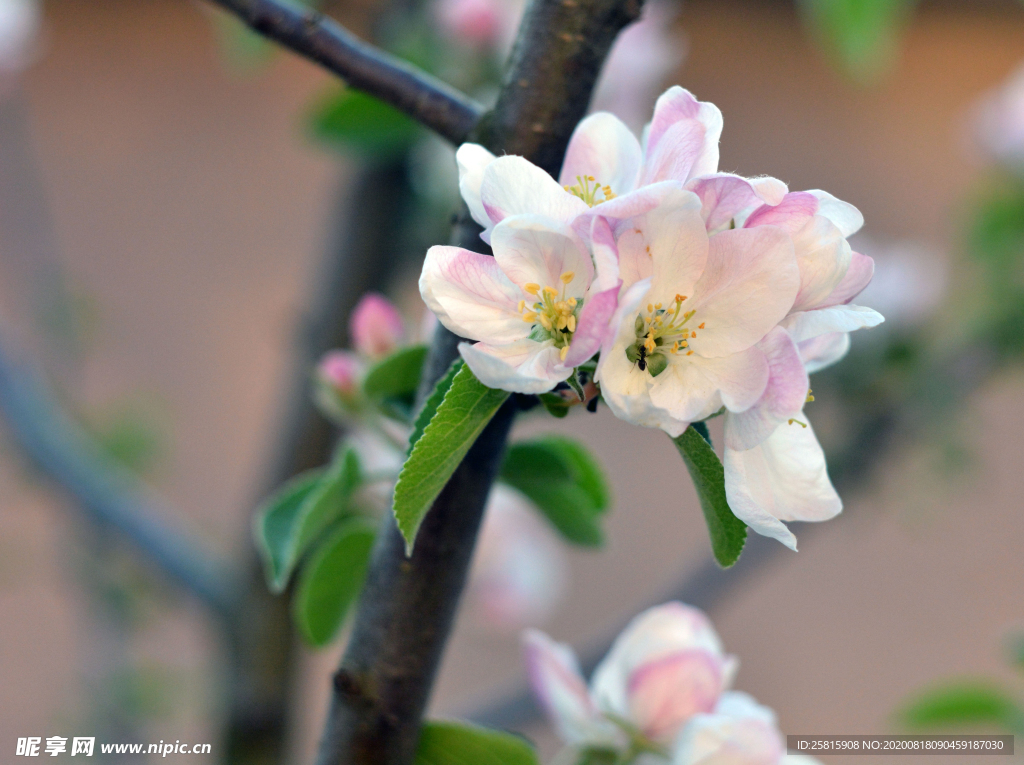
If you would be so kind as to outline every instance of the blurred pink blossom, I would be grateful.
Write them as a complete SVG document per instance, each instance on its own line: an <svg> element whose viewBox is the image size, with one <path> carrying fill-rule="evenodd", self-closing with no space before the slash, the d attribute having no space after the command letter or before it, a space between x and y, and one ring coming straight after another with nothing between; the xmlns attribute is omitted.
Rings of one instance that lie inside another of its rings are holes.
<svg viewBox="0 0 1024 765"><path fill-rule="evenodd" d="M501 40L510 15L518 15L520 8L513 8L515 4L502 0L439 0L433 8L438 25L447 36L464 44L479 48L496 46Z"/></svg>
<svg viewBox="0 0 1024 765"><path fill-rule="evenodd" d="M0 0L0 77L9 76L18 72L30 63L33 50L39 31L41 20L41 10L37 0Z"/></svg>
<svg viewBox="0 0 1024 765"><path fill-rule="evenodd" d="M497 483L490 494L470 577L468 592L470 607L488 625L501 630L515 631L544 622L560 602L566 590L567 563L564 551L555 534L538 515L537 511L520 493Z"/></svg>
<svg viewBox="0 0 1024 765"><path fill-rule="evenodd" d="M392 303L380 293L370 292L364 295L354 309L350 321L350 331L353 343L358 352L370 358L376 358L386 355L392 351L403 341L405 332L402 317Z"/></svg>
<svg viewBox="0 0 1024 765"><path fill-rule="evenodd" d="M977 137L982 147L992 158L1017 172L1024 172L1024 65L1022 65L1002 84L985 95L975 107L975 124Z"/></svg>
<svg viewBox="0 0 1024 765"><path fill-rule="evenodd" d="M356 394L363 369L362 362L351 352L339 350L335 350L324 355L317 367L317 374L320 380L327 385L343 399L348 399Z"/></svg>

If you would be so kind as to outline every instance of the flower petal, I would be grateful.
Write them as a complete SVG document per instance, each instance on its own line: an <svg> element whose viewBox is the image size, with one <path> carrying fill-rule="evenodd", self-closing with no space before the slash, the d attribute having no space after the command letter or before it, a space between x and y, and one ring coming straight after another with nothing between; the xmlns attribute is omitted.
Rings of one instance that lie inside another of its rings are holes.
<svg viewBox="0 0 1024 765"><path fill-rule="evenodd" d="M651 383L649 395L652 403L672 416L675 420L686 423L706 418L723 406L732 411L744 411L758 401L764 392L769 378L768 364L764 354L758 347L754 346L740 352L717 358L706 359L698 355L688 356L681 355L670 356L669 366Z"/></svg>
<svg viewBox="0 0 1024 765"><path fill-rule="evenodd" d="M722 691L722 661L720 655L704 650L691 650L678 651L641 664L629 675L627 686L629 709L628 719L653 741L667 744L671 743L685 723L696 714L707 713L713 710Z"/></svg>
<svg viewBox="0 0 1024 765"><path fill-rule="evenodd" d="M586 293L593 279L594 271L592 260L584 245L568 225L543 216L524 214L506 218L493 229L491 240L494 258L505 275L520 287L532 283L562 289L560 277L567 272L573 273L575 278L565 286L567 296L580 298Z"/></svg>
<svg viewBox="0 0 1024 765"><path fill-rule="evenodd" d="M673 86L660 96L656 103L653 117L647 132L646 148L648 159L667 142L671 142L674 138L668 134L674 126L684 123L696 122L702 129L702 141L695 149L689 162L690 168L688 176L676 178L684 182L691 177L710 174L717 171L719 156L718 144L721 136L723 120L720 110L711 102L700 102L688 91L678 86Z"/></svg>
<svg viewBox="0 0 1024 765"><path fill-rule="evenodd" d="M784 319L781 324L798 344L822 334L836 332L848 332L876 326L884 321L884 317L873 309L851 304L847 304L794 313Z"/></svg>
<svg viewBox="0 0 1024 765"><path fill-rule="evenodd" d="M405 335L405 331L402 318L393 304L380 293L370 292L364 295L353 310L349 324L349 331L356 349L365 356L376 358L387 354L397 347Z"/></svg>
<svg viewBox="0 0 1024 765"><path fill-rule="evenodd" d="M498 346L481 343L474 344L460 343L459 352L476 377L488 387L514 392L532 394L548 392L571 374L572 369L561 365L558 351L550 341L541 343L531 339L523 339L516 342Z"/></svg>
<svg viewBox="0 0 1024 765"><path fill-rule="evenodd" d="M752 181L737 175L723 173L695 178L686 184L686 188L697 194L702 203L702 214L708 231L712 232L725 227L737 219L742 219L765 202L759 192L759 187ZM776 190L768 183L775 179L758 179L760 187L770 194ZM775 181L784 189L784 184Z"/></svg>
<svg viewBox="0 0 1024 765"><path fill-rule="evenodd" d="M577 177L593 177L602 185L608 185L616 195L626 194L636 188L642 157L642 151L638 140L625 124L615 116L607 112L599 112L589 116L579 123L569 142L559 180L562 186L573 186L578 182Z"/></svg>
<svg viewBox="0 0 1024 765"><path fill-rule="evenodd" d="M757 345L764 353L769 367L769 379L764 392L756 404L741 413L727 412L725 423L725 442L727 447L740 450L752 448L767 438L781 424L798 413L803 408L809 387L808 376L796 345L784 329L776 327Z"/></svg>
<svg viewBox="0 0 1024 765"><path fill-rule="evenodd" d="M503 274L494 258L452 246L435 246L428 249L419 283L422 297L444 326L462 337L494 343L507 343L525 338L531 329L521 318L517 303L525 294Z"/></svg>
<svg viewBox="0 0 1024 765"><path fill-rule="evenodd" d="M503 156L494 160L485 169L480 191L482 204L491 226L510 216L522 214L539 214L570 225L576 217L590 209L586 203L564 190L550 175L524 158L516 156Z"/></svg>
<svg viewBox="0 0 1024 765"><path fill-rule="evenodd" d="M704 126L693 120L685 120L668 127L656 149L648 150L640 180L641 186L668 180L684 182L699 174L694 171L694 167L705 147L706 132Z"/></svg>
<svg viewBox="0 0 1024 765"><path fill-rule="evenodd" d="M807 221L816 214L819 204L817 198L808 192L789 192L777 205L765 204L753 212L747 219L744 225L748 228L767 225L775 226L785 229L789 234L794 234L806 225Z"/></svg>
<svg viewBox="0 0 1024 765"><path fill-rule="evenodd" d="M754 448L742 451L726 448L724 456L726 492L729 505L736 515L758 533L777 539L796 551L796 538L781 521L822 521L833 517L841 511L842 504L828 477L824 454L809 423L800 413L793 423L780 425L770 437Z"/></svg>
<svg viewBox="0 0 1024 765"><path fill-rule="evenodd" d="M686 304L689 309L697 311L692 321L697 336L689 340L690 348L705 358L725 356L748 348L762 339L790 310L799 285L799 273L791 239L782 231L774 227L760 227L721 232L711 237L706 267L694 290L693 302Z"/></svg>
<svg viewBox="0 0 1024 765"><path fill-rule="evenodd" d="M602 291L621 284L619 258L619 253L614 233L607 220L599 215L591 219L590 233L589 237L596 271L595 281L591 288Z"/></svg>
<svg viewBox="0 0 1024 765"><path fill-rule="evenodd" d="M824 216L837 226L844 237L849 237L861 229L864 223L864 217L856 207L835 197L827 192L820 190L812 190L808 192L818 200L818 207L817 214Z"/></svg>
<svg viewBox="0 0 1024 765"><path fill-rule="evenodd" d="M738 692L729 692L723 696L714 713L695 716L678 737L673 753L673 765L777 765L785 750L783 739L777 728L774 713L746 694Z"/></svg>
<svg viewBox="0 0 1024 765"><path fill-rule="evenodd" d="M851 344L849 332L834 332L823 334L797 344L808 375L812 374L837 362L843 358L849 350Z"/></svg>
<svg viewBox="0 0 1024 765"><path fill-rule="evenodd" d="M523 637L525 660L531 686L562 739L568 744L579 746L583 745L618 744L615 727L602 718L590 697L573 651L569 646L555 642L546 635L536 630L527 630Z"/></svg>
<svg viewBox="0 0 1024 765"><path fill-rule="evenodd" d="M618 304L619 284L607 290L591 295L585 302L578 318L577 329L574 334L566 358L561 362L565 367L574 368L587 361L599 351L607 335L615 331L611 321Z"/></svg>
<svg viewBox="0 0 1024 765"><path fill-rule="evenodd" d="M460 145L456 153L456 157L459 173L459 187L461 195L475 221L486 228L493 225L485 212L481 198L481 187L485 169L496 158L491 152L477 144L468 143Z"/></svg>
<svg viewBox="0 0 1024 765"><path fill-rule="evenodd" d="M828 307L850 302L862 291L866 288L873 278L875 267L873 258L856 252L852 252L849 268L841 281L825 299L819 307Z"/></svg>

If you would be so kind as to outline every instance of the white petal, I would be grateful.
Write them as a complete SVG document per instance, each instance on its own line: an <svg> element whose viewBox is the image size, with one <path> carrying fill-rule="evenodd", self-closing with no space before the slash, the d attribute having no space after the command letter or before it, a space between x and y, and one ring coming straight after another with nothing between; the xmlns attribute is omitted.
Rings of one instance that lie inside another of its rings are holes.
<svg viewBox="0 0 1024 765"><path fill-rule="evenodd" d="M561 365L558 351L550 341L541 343L530 339L523 339L513 343L497 346L480 343L473 345L464 342L459 345L459 352L476 377L488 387L514 392L532 394L548 392L571 374L572 369Z"/></svg>
<svg viewBox="0 0 1024 765"><path fill-rule="evenodd" d="M798 344L798 348L808 374L812 374L839 361L848 353L851 344L849 333L843 332L824 333Z"/></svg>
<svg viewBox="0 0 1024 765"><path fill-rule="evenodd" d="M776 765L785 750L783 738L777 728L774 713L745 694L737 692L725 693L715 713L695 716L679 736L673 751L673 765Z"/></svg>
<svg viewBox="0 0 1024 765"><path fill-rule="evenodd" d="M763 352L754 346L738 353L716 358L706 359L698 355L688 356L684 354L670 355L668 367L651 382L649 395L653 404L667 412L677 421L690 422L706 418L725 405L731 411L743 411L755 404L765 391L769 376L768 365Z"/></svg>
<svg viewBox="0 0 1024 765"><path fill-rule="evenodd" d="M592 176L602 185L609 185L615 195L624 195L636 188L641 162L641 148L637 139L625 124L615 116L606 112L599 112L589 116L579 123L570 140L559 179L562 186L573 186L577 184L577 176L585 177Z"/></svg>
<svg viewBox="0 0 1024 765"><path fill-rule="evenodd" d="M603 291L622 283L620 275L619 253L614 234L607 220L599 215L592 219L589 237L596 271L595 280L592 288L598 291Z"/></svg>
<svg viewBox="0 0 1024 765"><path fill-rule="evenodd" d="M801 285L792 310L799 311L821 306L844 278L852 260L852 251L848 242L833 223L821 215L815 215L792 237L801 277Z"/></svg>
<svg viewBox="0 0 1024 765"><path fill-rule="evenodd" d="M849 268L842 280L828 296L819 307L828 307L849 302L868 286L873 277L875 268L874 260L870 257L856 252L852 252Z"/></svg>
<svg viewBox="0 0 1024 765"><path fill-rule="evenodd" d="M818 199L818 214L822 215L834 223L841 230L843 237L848 237L860 230L864 223L863 216L856 207L835 197L827 192L819 190L812 190L808 192Z"/></svg>
<svg viewBox="0 0 1024 765"><path fill-rule="evenodd" d="M790 237L773 226L725 231L711 237L706 269L695 287L692 301L683 306L697 312L690 323L697 336L688 341L692 350L706 358L722 356L744 350L761 340L790 310L799 284L799 273Z"/></svg>
<svg viewBox="0 0 1024 765"><path fill-rule="evenodd" d="M797 414L803 408L809 387L808 375L796 345L785 330L776 326L757 346L763 351L768 362L769 378L764 392L755 405L741 413L727 412L725 424L725 442L727 447L740 450L752 448L763 441L781 424Z"/></svg>
<svg viewBox="0 0 1024 765"><path fill-rule="evenodd" d="M795 550L797 540L781 521L822 521L833 517L841 511L842 504L827 475L824 454L807 419L800 413L794 423L780 425L772 435L758 446L743 452L726 448L724 457L726 492L729 505L736 515L758 533L775 538Z"/></svg>
<svg viewBox="0 0 1024 765"><path fill-rule="evenodd" d="M784 319L781 324L798 344L810 339L826 333L839 332L848 333L859 329L873 327L883 322L884 318L878 312L866 307L849 304L794 313Z"/></svg>
<svg viewBox="0 0 1024 765"><path fill-rule="evenodd" d="M594 271L590 256L572 229L563 223L538 215L517 215L505 219L494 228L491 239L494 257L502 271L511 281L521 287L530 283L553 287L561 292L563 285L560 280L561 275L572 271L574 279L565 287L566 296L580 298L586 293L593 279Z"/></svg>
<svg viewBox="0 0 1024 765"><path fill-rule="evenodd" d="M569 225L576 217L590 209L586 203L566 191L548 174L522 157L514 156L503 156L490 163L485 170L481 187L481 200L488 219L495 224L512 215L527 214L543 215Z"/></svg>
<svg viewBox="0 0 1024 765"><path fill-rule="evenodd" d="M494 258L455 247L435 246L428 249L419 283L420 291L425 302L448 329L463 337L500 344L520 340L529 334L530 328L523 320L518 311L518 301L526 295L503 274Z"/></svg>
<svg viewBox="0 0 1024 765"><path fill-rule="evenodd" d="M562 739L568 744L578 746L607 744L614 745L618 742L614 727L602 718L590 697L579 669L575 655L569 646L555 642L546 635L536 630L527 630L523 637L525 658L528 675L533 689Z"/></svg>
<svg viewBox="0 0 1024 765"><path fill-rule="evenodd" d="M493 223L488 217L484 209L481 198L481 187L485 169L495 158L491 152L477 144L468 143L460 146L456 153L456 157L459 173L459 186L460 192L474 220L485 228L489 228Z"/></svg>

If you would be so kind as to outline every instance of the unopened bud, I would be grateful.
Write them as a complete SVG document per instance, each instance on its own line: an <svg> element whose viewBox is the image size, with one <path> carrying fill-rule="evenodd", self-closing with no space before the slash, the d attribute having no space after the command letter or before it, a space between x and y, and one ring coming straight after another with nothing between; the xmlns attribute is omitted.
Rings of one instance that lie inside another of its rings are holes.
<svg viewBox="0 0 1024 765"><path fill-rule="evenodd" d="M378 358L386 355L395 349L404 339L404 327L402 319L394 305L381 294L370 292L362 297L353 312L350 322L350 331L354 347L362 354L371 358Z"/></svg>

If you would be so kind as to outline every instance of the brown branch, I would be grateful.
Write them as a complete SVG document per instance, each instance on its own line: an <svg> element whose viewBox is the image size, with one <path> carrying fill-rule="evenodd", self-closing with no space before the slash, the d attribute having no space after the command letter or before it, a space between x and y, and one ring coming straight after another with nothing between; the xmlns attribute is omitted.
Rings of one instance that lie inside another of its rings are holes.
<svg viewBox="0 0 1024 765"><path fill-rule="evenodd" d="M405 558L403 541L390 515L384 519L346 653L334 680L334 691L318 760L321 765L407 765L413 758L423 714L456 612L488 492L496 473L514 416L514 398L500 411L475 444L427 515L410 558ZM528 9L510 63L510 70L493 113L486 115L472 137L494 152L520 154L556 175L573 128L585 114L602 64L619 30L639 16L642 0L535 0ZM428 362L426 386L433 385L457 354L456 338L444 329L438 330ZM464 219L454 238L464 246L481 249L478 229Z"/></svg>
<svg viewBox="0 0 1024 765"><path fill-rule="evenodd" d="M455 144L463 142L482 114L482 107L464 94L404 61L374 46L360 40L331 19L316 11L297 8L280 0L208 0L234 14L253 30L337 74L350 86L383 100Z"/></svg>

